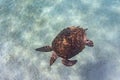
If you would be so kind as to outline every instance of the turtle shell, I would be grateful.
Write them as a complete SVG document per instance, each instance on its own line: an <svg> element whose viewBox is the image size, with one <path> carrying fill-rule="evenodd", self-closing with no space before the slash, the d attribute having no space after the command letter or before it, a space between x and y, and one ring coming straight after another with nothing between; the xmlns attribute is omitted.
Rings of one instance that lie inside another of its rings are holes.
<svg viewBox="0 0 120 80"><path fill-rule="evenodd" d="M55 38L52 43L52 47L53 49L59 57L61 57L65 59L68 59L74 56L83 50L85 47L84 39L85 31L83 28L76 27L72 26L73 27L69 27L62 30Z"/></svg>

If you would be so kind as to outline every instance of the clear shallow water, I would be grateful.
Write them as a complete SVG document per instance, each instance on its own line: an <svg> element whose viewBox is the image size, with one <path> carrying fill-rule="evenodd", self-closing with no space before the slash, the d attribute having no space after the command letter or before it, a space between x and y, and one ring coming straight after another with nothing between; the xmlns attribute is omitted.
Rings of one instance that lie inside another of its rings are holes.
<svg viewBox="0 0 120 80"><path fill-rule="evenodd" d="M83 0L25 0L0 0L0 80L120 80L120 58L119 60L120 54L120 28L119 30L120 22L120 0ZM84 28L88 28L87 34L89 39L93 40L95 45L94 48L87 47L78 55L73 58L78 60L77 64L71 67L65 67L61 62L60 57L54 64L49 71L49 61L51 54L51 52L46 53L36 52L34 49L44 45L51 45L51 43L54 38L62 29L73 25L77 26L79 25Z"/></svg>

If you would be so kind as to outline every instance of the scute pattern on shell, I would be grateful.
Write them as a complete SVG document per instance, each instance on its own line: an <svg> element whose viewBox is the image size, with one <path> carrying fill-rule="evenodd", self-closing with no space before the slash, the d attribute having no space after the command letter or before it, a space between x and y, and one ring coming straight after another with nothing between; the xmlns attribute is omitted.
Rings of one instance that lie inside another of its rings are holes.
<svg viewBox="0 0 120 80"><path fill-rule="evenodd" d="M57 55L65 59L68 59L74 56L80 52L85 48L85 44L84 43L83 38L85 34L85 30L82 28L76 27L72 26L74 27L70 27L66 28L59 33L53 41L52 44L53 49L56 53Z"/></svg>

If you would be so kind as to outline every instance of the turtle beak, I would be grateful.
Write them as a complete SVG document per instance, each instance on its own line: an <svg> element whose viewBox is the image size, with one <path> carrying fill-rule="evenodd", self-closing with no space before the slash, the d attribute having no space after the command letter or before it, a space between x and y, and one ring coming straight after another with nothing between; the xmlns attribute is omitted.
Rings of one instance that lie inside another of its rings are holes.
<svg viewBox="0 0 120 80"><path fill-rule="evenodd" d="M89 40L85 40L87 41L85 42L87 46L92 47L94 46L93 41Z"/></svg>

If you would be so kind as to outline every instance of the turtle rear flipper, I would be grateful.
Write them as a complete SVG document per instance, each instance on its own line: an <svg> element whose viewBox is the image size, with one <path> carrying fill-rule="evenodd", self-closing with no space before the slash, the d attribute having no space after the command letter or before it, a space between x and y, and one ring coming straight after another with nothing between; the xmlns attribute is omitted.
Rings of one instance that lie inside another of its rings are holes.
<svg viewBox="0 0 120 80"><path fill-rule="evenodd" d="M35 49L36 51L47 52L52 51L52 47L50 46L45 46Z"/></svg>
<svg viewBox="0 0 120 80"><path fill-rule="evenodd" d="M63 59L62 62L65 66L74 66L72 65L76 64L77 60L69 60Z"/></svg>
<svg viewBox="0 0 120 80"><path fill-rule="evenodd" d="M55 52L53 52L51 57L50 60L50 66L55 62L58 57Z"/></svg>

